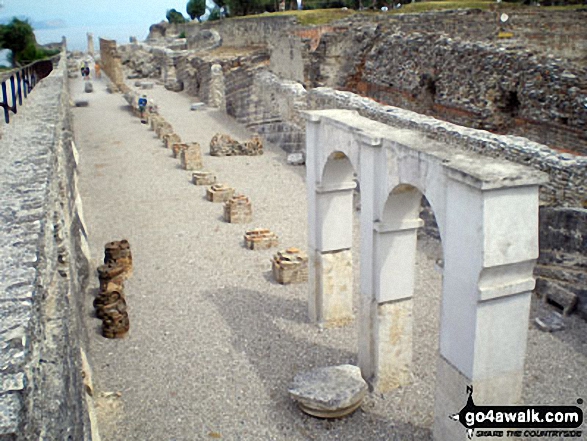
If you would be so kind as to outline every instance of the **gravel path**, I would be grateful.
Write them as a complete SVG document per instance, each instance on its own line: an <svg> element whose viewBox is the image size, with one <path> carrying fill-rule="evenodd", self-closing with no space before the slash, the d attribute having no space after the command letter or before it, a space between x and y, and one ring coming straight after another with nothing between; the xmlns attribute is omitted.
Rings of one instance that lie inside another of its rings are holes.
<svg viewBox="0 0 587 441"><path fill-rule="evenodd" d="M74 109L76 141L80 154L80 186L94 263L98 266L105 242L126 238L131 242L135 273L125 286L132 330L124 340L107 340L100 336L100 321L92 317L92 300L97 288L97 276L87 297L86 325L89 333L88 353L93 367L101 434L104 441L182 441L220 438L230 440L428 440L431 432L439 304L440 276L432 265L441 252L438 244L430 240L419 241L418 280L415 301L415 351L413 384L383 396L370 394L361 409L349 417L334 421L317 420L302 414L287 396L287 386L298 371L331 364L357 363L357 326L322 331L307 321L306 285L281 286L271 280L269 260L274 250L252 252L243 248L242 235L249 227L267 227L279 234L281 247L296 246L306 250L306 201L303 168L286 166L283 152L270 145L262 157L215 158L207 155L210 138L218 131L243 140L251 136L231 119L214 110L189 111L192 98L157 87L148 93L183 140L201 143L206 168L216 172L221 182L231 185L253 200L254 222L244 226L222 222L222 205L205 201L204 188L190 184L191 173L182 170L149 128L132 116L121 95L105 93L106 80L95 82L94 93L84 95L81 79L71 81L72 95L90 99L90 107ZM540 333L531 325L528 349L525 401L534 404L572 404L580 397L587 398L587 327L583 321L572 319L570 329L553 335Z"/></svg>

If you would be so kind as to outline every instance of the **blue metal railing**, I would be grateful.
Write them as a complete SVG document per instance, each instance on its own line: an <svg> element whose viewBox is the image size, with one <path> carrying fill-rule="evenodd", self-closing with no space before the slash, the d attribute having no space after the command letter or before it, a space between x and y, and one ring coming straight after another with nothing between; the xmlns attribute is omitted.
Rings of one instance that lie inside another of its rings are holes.
<svg viewBox="0 0 587 441"><path fill-rule="evenodd" d="M53 69L53 61L49 59L34 62L23 67L9 72L2 76L1 84L2 96L2 101L0 105L4 110L4 115L7 125L10 120L10 112L17 114L18 106L22 106L23 98L27 98L28 95L39 81L49 75ZM12 104L8 104L10 96Z"/></svg>

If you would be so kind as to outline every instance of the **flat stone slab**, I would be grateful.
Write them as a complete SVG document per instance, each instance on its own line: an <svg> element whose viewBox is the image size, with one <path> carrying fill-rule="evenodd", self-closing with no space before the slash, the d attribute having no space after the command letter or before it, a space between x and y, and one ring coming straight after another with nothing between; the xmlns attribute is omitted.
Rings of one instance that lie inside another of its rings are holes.
<svg viewBox="0 0 587 441"><path fill-rule="evenodd" d="M148 82L145 81L141 82L141 89L153 89L154 87L154 83L152 82Z"/></svg>
<svg viewBox="0 0 587 441"><path fill-rule="evenodd" d="M341 365L320 368L298 374L289 389L289 394L298 404L301 410L310 415L322 418L338 418L350 414L358 408L367 392L368 386L363 378L359 367L352 365Z"/></svg>
<svg viewBox="0 0 587 441"><path fill-rule="evenodd" d="M190 107L191 110L193 111L201 109L203 109L205 105L204 103L192 103Z"/></svg>
<svg viewBox="0 0 587 441"><path fill-rule="evenodd" d="M536 317L534 321L537 328L544 332L554 332L562 330L565 326L564 321L562 315L554 311L550 311L538 317Z"/></svg>
<svg viewBox="0 0 587 441"><path fill-rule="evenodd" d="M76 99L74 103L76 107L88 107L89 105L89 101L87 100L82 99L78 99L77 101Z"/></svg>
<svg viewBox="0 0 587 441"><path fill-rule="evenodd" d="M290 165L296 165L296 166L305 164L305 160L304 155L302 152L295 152L297 153L292 153L288 154L287 159L287 163Z"/></svg>

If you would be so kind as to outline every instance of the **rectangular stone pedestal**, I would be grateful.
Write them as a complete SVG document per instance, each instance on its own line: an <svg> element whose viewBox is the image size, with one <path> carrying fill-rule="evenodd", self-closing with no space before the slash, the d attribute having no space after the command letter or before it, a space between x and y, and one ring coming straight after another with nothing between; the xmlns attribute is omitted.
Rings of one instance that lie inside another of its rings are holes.
<svg viewBox="0 0 587 441"><path fill-rule="evenodd" d="M202 171L197 171L192 174L192 182L196 185L211 185L215 183L216 181L216 177L212 172Z"/></svg>
<svg viewBox="0 0 587 441"><path fill-rule="evenodd" d="M206 194L207 200L214 202L226 202L234 195L235 189L231 187L226 186L223 184L215 184L207 189Z"/></svg>
<svg viewBox="0 0 587 441"><path fill-rule="evenodd" d="M203 168L200 145L197 142L188 144L186 149L183 149L180 153L180 159L182 168L186 170L198 170Z"/></svg>
<svg viewBox="0 0 587 441"><path fill-rule="evenodd" d="M352 254L351 250L342 250L340 251L321 253L316 253L316 270L318 298L316 299L318 312L317 321L321 322L324 326L330 327L343 326L354 319L353 308L353 281Z"/></svg>
<svg viewBox="0 0 587 441"><path fill-rule="evenodd" d="M237 195L228 200L225 204L224 209L224 221L231 223L248 223L252 221L252 205L250 199L243 195Z"/></svg>
<svg viewBox="0 0 587 441"><path fill-rule="evenodd" d="M444 357L440 354L437 365L433 438L438 441L463 441L468 440L465 428L460 422L452 420L448 416L457 413L466 405L468 396L467 391L467 386L473 386L473 397L475 405L513 405L521 403L523 372L516 372L500 375L482 380L473 381L466 377L447 361ZM504 429L504 436L498 439L503 440L513 440L517 438L507 437ZM487 439L473 436L473 439Z"/></svg>
<svg viewBox="0 0 587 441"><path fill-rule="evenodd" d="M268 249L274 247L278 245L278 238L276 234L271 231L267 229L258 228L253 230L247 231L244 236L245 243L245 247L252 250L259 250Z"/></svg>
<svg viewBox="0 0 587 441"><path fill-rule="evenodd" d="M413 301L411 298L377 305L377 329L375 345L378 359L378 368L375 379L375 387L378 392L386 392L412 382L411 368L412 362L412 328L413 320L412 313Z"/></svg>
<svg viewBox="0 0 587 441"><path fill-rule="evenodd" d="M175 133L168 133L170 134L166 134L163 138L163 141L166 147L167 148L171 148L172 145L177 143L181 143L181 138Z"/></svg>
<svg viewBox="0 0 587 441"><path fill-rule="evenodd" d="M302 283L308 281L308 260L307 255L296 248L290 248L286 250L278 252L272 259L272 269L273 275L276 281L281 284Z"/></svg>

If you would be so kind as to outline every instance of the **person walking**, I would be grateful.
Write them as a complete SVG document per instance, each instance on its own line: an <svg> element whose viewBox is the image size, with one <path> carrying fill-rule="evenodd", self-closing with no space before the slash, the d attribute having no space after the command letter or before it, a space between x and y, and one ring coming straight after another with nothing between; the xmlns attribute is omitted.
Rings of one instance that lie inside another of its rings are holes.
<svg viewBox="0 0 587 441"><path fill-rule="evenodd" d="M145 118L145 112L147 105L148 101L146 95L141 95L143 96L138 99L138 106L140 114L141 122L141 123L146 124L147 122Z"/></svg>

